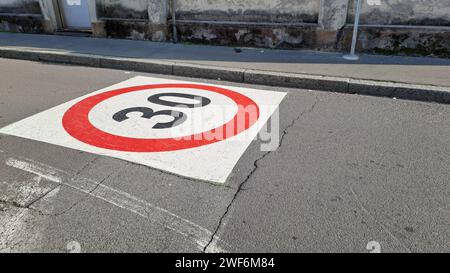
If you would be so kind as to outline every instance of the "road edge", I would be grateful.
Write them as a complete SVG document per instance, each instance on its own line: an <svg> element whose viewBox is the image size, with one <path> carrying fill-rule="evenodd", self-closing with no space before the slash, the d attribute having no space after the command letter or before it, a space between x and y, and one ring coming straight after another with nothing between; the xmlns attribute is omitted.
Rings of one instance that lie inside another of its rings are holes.
<svg viewBox="0 0 450 273"><path fill-rule="evenodd" d="M450 104L450 87L430 85L423 85L395 82L369 80L341 77L336 77L306 74L232 68L226 67L173 62L150 60L146 59L128 58L55 51L24 48L15 48L1 47L0 52L0 57L4 58L69 64L112 69L117 69L158 74L221 80L242 83L323 91L384 97Z"/></svg>

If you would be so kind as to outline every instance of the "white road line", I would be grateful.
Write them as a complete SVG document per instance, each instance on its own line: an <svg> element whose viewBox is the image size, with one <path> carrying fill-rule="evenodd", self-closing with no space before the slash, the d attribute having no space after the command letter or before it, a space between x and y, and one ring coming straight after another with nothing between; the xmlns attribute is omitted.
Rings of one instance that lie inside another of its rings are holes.
<svg viewBox="0 0 450 273"><path fill-rule="evenodd" d="M180 217L164 209L151 204L137 198L127 193L102 184L98 185L98 182L88 179L79 178L75 179L65 178L71 177L69 173L41 163L28 159L20 159L10 158L6 161L6 165L12 167L37 175L47 180L64 185L102 200L108 203L141 216L151 221L159 224L195 242L201 251L208 243L212 235L212 232L190 221ZM208 248L209 251L220 252L226 252L215 244L213 248ZM216 236L213 241L219 240Z"/></svg>

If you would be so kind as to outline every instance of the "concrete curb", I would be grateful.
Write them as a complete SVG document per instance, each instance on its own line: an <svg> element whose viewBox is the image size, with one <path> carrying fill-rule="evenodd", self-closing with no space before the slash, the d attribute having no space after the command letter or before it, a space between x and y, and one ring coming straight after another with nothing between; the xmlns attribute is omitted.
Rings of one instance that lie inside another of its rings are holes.
<svg viewBox="0 0 450 273"><path fill-rule="evenodd" d="M14 59L81 65L95 67L127 70L159 74L222 80L234 82L313 90L377 96L413 100L450 104L450 87L437 86L368 80L301 74L242 69L184 63L159 61L85 54L24 48L15 48L1 47L0 52L0 57Z"/></svg>

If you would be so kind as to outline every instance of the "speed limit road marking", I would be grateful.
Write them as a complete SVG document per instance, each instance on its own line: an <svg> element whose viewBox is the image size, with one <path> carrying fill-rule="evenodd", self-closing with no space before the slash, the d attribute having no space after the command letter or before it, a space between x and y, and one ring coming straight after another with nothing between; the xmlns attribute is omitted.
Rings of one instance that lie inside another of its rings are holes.
<svg viewBox="0 0 450 273"><path fill-rule="evenodd" d="M83 151L122 159L188 177L219 183L224 183L239 159L284 98L285 93L236 87L214 85L146 77L136 77L70 101L0 129L0 133L12 135L62 146Z"/></svg>

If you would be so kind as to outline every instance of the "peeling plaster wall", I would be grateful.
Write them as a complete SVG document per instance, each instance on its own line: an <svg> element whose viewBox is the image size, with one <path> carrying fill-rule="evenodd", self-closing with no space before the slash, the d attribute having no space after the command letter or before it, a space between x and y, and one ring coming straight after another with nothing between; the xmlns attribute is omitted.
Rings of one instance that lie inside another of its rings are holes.
<svg viewBox="0 0 450 273"><path fill-rule="evenodd" d="M303 48L336 51L349 51L353 28L348 24L354 21L354 0L174 0L176 4L177 30L178 40L185 42L239 46L248 46L278 48ZM358 41L358 50L363 51L390 54L450 56L450 29L441 26L450 26L450 0L381 0L382 6L370 6L363 0L361 20L362 24ZM93 36L159 41L166 41L172 39L171 15L169 5L170 0L88 0L97 13L92 23ZM44 32L53 33L56 27L49 27L49 19L41 14L40 2L52 0L0 0L0 31L9 31L39 33ZM42 5L45 14L52 11L51 5Z"/></svg>
<svg viewBox="0 0 450 273"><path fill-rule="evenodd" d="M443 31L436 28L419 28L415 29L400 27L369 27L361 26L357 46L357 52L363 52L390 55L419 56L429 56L450 58L450 31ZM344 28L342 36L338 43L337 49L341 51L348 51L349 49L352 37L353 28L348 26Z"/></svg>
<svg viewBox="0 0 450 273"><path fill-rule="evenodd" d="M117 0L96 0L97 9L97 13L98 17L103 18L112 18L135 19L148 19L148 0L129 0L125 1Z"/></svg>
<svg viewBox="0 0 450 273"><path fill-rule="evenodd" d="M40 14L41 12L39 4L39 0L0 0L0 13L26 14Z"/></svg>
<svg viewBox="0 0 450 273"><path fill-rule="evenodd" d="M318 19L320 0L176 0L176 6L177 18L184 20L204 20L221 21L262 22L301 22L316 23Z"/></svg>
<svg viewBox="0 0 450 273"><path fill-rule="evenodd" d="M93 26L93 32L99 36L103 36L121 38L141 40L162 41L166 41L168 36L168 29L167 20L169 12L168 4L168 0L96 0L96 4L97 16L101 22L96 22Z"/></svg>
<svg viewBox="0 0 450 273"><path fill-rule="evenodd" d="M362 27L361 25L357 48L360 51L380 54L397 55L420 56L437 56L450 58L450 31L444 27L450 26L450 0L381 0L381 6L368 6L365 0L363 3L361 17ZM351 42L352 32L352 28L347 25L343 30L337 45L337 49L343 51L348 50ZM353 23L355 7L353 0L350 0L350 4L348 18L348 23Z"/></svg>
<svg viewBox="0 0 450 273"><path fill-rule="evenodd" d="M327 30L338 30L342 28L346 24L347 18L349 0L321 0L321 4L319 12L319 24L320 28Z"/></svg>
<svg viewBox="0 0 450 273"><path fill-rule="evenodd" d="M393 25L409 25L442 26L450 26L450 0L381 0L381 6L368 6L367 1L363 1L361 17L361 23L366 24ZM354 1L350 0L349 18L349 22L353 22L354 18Z"/></svg>
<svg viewBox="0 0 450 273"><path fill-rule="evenodd" d="M0 0L0 31L16 32L20 32L39 33L45 31L44 26L42 23L41 9L39 4L39 0Z"/></svg>
<svg viewBox="0 0 450 273"><path fill-rule="evenodd" d="M204 0L176 0L176 7L177 27L180 40L184 41L207 44L250 46L276 48L301 48L311 46L316 42L315 30L319 17L320 4L321 0ZM298 23L313 23L311 26L291 25Z"/></svg>
<svg viewBox="0 0 450 273"><path fill-rule="evenodd" d="M178 25L177 29L181 40L195 43L217 45L240 46L266 47L269 48L315 48L316 38L316 28L313 26L296 27L282 26L278 27L238 24L240 25L211 25L207 23L187 23Z"/></svg>

